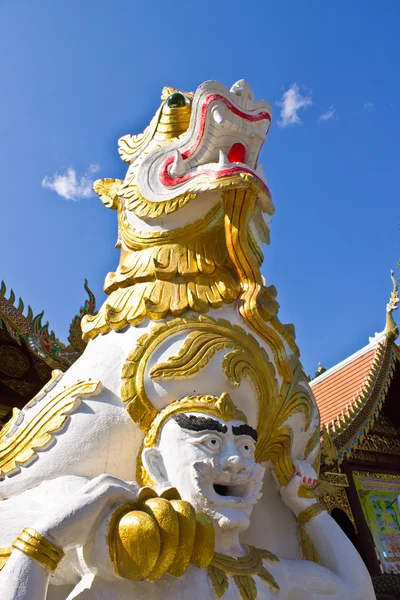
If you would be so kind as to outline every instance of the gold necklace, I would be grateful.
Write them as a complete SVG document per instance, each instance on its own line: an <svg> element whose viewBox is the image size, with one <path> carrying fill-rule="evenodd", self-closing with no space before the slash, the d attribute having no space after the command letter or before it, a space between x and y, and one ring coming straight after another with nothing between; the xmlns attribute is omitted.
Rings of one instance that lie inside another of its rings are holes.
<svg viewBox="0 0 400 600"><path fill-rule="evenodd" d="M257 588L253 577L255 574L274 590L279 590L279 586L274 578L263 565L263 559L273 562L279 562L279 559L273 554L267 550L259 550L249 545L249 553L243 557L232 557L216 553L208 569L208 575L218 598L222 597L228 588L228 577L232 577L238 589L243 600L255 600L257 596Z"/></svg>

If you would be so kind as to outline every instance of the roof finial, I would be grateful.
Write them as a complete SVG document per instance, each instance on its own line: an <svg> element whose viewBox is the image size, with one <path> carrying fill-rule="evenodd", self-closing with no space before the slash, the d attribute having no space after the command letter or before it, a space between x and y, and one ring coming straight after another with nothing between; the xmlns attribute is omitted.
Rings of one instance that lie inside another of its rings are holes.
<svg viewBox="0 0 400 600"><path fill-rule="evenodd" d="M391 277L393 284L393 290L389 301L386 307L387 314L386 323L386 334L387 338L393 341L396 340L399 334L399 330L393 318L392 313L393 311L398 309L398 305L400 301L398 293L398 287L397 282L395 278L393 270L391 270Z"/></svg>
<svg viewBox="0 0 400 600"><path fill-rule="evenodd" d="M323 367L319 361L318 363L318 367L315 373L314 378L316 378L322 374L326 371L326 368Z"/></svg>

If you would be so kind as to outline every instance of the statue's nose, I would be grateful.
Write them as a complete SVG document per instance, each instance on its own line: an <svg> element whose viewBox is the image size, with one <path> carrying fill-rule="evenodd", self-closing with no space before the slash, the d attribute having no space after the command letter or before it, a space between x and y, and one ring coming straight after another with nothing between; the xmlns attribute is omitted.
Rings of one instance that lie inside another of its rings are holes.
<svg viewBox="0 0 400 600"><path fill-rule="evenodd" d="M252 90L249 84L244 80L242 79L233 84L230 90L236 97L236 101L244 108L248 107L253 103L254 97Z"/></svg>
<svg viewBox="0 0 400 600"><path fill-rule="evenodd" d="M230 456L226 458L223 464L223 470L232 473L239 473L245 469L245 464L241 457L237 455L233 455L235 456Z"/></svg>

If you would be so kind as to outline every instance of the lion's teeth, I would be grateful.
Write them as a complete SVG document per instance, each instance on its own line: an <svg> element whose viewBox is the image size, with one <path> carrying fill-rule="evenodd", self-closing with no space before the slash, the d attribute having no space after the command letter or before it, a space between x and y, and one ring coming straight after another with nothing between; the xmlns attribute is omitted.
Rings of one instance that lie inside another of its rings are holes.
<svg viewBox="0 0 400 600"><path fill-rule="evenodd" d="M185 168L183 159L181 154L179 150L175 150L174 155L174 161L171 166L170 169L170 174L174 177L179 177L183 175L185 171Z"/></svg>
<svg viewBox="0 0 400 600"><path fill-rule="evenodd" d="M218 167L220 168L229 167L230 165L229 161L225 153L221 150L219 150L219 158Z"/></svg>

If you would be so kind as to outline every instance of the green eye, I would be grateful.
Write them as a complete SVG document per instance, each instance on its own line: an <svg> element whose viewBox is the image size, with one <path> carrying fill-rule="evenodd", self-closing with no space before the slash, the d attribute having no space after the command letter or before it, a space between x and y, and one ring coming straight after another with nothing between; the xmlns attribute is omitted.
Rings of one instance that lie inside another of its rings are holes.
<svg viewBox="0 0 400 600"><path fill-rule="evenodd" d="M168 107L173 108L183 107L186 105L186 101L184 95L179 92L175 92L170 95L167 99L167 103Z"/></svg>

